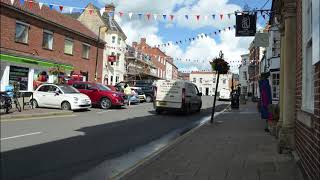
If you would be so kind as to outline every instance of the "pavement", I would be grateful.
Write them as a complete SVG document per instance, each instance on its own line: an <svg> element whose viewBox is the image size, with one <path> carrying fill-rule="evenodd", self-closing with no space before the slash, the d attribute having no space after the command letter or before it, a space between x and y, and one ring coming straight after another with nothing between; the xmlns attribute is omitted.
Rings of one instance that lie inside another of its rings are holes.
<svg viewBox="0 0 320 180"><path fill-rule="evenodd" d="M277 140L268 133L264 132L265 121L260 120L254 103L243 104L239 110L230 110L219 115L215 120L221 123L213 125L206 124L188 133L166 148L159 153L147 158L141 162L134 168L129 169L113 179L134 180L216 180L303 180L301 174L291 154L277 154Z"/></svg>
<svg viewBox="0 0 320 180"><path fill-rule="evenodd" d="M127 108L104 110L96 108L92 108L87 111L75 112L71 115L44 117L34 117L28 118L12 119L5 121L1 121L1 179L5 180L12 179L24 179L69 180L78 175L87 172L105 162L122 156L140 147L155 141L172 132L190 125L210 115L213 97L203 97L203 108L200 113L194 113L187 116L173 113L166 113L158 116L154 111L152 103L143 103L139 105L133 105ZM229 102L219 102L219 110L225 108ZM91 178L96 180L103 179L96 174ZM102 174L107 177L109 174ZM105 168L114 168L108 166ZM122 162L126 163L127 159Z"/></svg>

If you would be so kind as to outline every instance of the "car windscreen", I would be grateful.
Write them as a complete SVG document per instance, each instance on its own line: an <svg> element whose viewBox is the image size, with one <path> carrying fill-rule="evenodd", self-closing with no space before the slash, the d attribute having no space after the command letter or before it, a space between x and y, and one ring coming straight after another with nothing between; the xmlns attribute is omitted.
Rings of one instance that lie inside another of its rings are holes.
<svg viewBox="0 0 320 180"><path fill-rule="evenodd" d="M103 90L112 91L110 88L104 85L97 83L96 86L97 86L99 90Z"/></svg>
<svg viewBox="0 0 320 180"><path fill-rule="evenodd" d="M59 86L59 87L63 92L65 94L71 94L80 93L77 89L71 86L63 85Z"/></svg>

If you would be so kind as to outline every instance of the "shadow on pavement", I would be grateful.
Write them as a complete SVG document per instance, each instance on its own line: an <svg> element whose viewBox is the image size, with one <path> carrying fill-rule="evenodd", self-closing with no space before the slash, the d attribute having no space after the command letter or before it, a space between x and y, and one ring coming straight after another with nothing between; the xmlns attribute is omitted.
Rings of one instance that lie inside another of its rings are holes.
<svg viewBox="0 0 320 180"><path fill-rule="evenodd" d="M153 115L142 117L138 117L117 122L82 128L77 130L84 133L84 135L77 136L32 146L13 150L5 152L1 152L1 180L21 179L62 180L71 178L81 172L84 172L96 166L104 161L117 157L132 150L137 147L148 143L159 138L164 135L189 123L192 123L206 116L212 111L210 107L197 114L193 114L186 116L164 114L166 115ZM223 109L228 105L219 105L218 111Z"/></svg>

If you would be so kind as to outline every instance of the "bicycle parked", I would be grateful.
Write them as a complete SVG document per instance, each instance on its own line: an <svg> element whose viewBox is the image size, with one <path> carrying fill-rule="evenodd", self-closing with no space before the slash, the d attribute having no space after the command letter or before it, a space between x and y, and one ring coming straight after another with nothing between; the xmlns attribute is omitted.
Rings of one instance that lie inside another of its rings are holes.
<svg viewBox="0 0 320 180"><path fill-rule="evenodd" d="M7 105L5 106L2 107L4 107L3 110L6 106L6 113L8 111L12 108L12 104L14 104L16 109L20 112L21 112L21 106L18 100L19 94L20 86L19 82L13 82L12 85L6 86L5 89L5 93L1 93L3 94L1 96L4 101L6 98ZM9 102L11 105L10 107ZM10 98L10 102L9 99L8 98ZM9 107L9 110L8 109Z"/></svg>

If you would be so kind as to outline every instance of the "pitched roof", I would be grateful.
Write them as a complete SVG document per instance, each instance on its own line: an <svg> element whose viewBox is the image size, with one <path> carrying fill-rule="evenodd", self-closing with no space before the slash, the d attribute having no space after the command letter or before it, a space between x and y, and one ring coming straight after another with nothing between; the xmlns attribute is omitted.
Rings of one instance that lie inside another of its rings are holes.
<svg viewBox="0 0 320 180"><path fill-rule="evenodd" d="M65 16L65 15L55 10L51 10L48 6L43 5L41 9L40 8L38 3L33 1L32 8L30 8L29 3L24 3L21 7L20 1L15 1L13 5L12 6L10 0L0 0L2 6L3 5L13 9L14 10L19 10L29 15L34 16L43 20L47 21L63 28L67 30L72 31L82 36L92 39L97 40L98 38L95 34L80 22L77 20L69 16Z"/></svg>
<svg viewBox="0 0 320 180"><path fill-rule="evenodd" d="M110 30L118 32L122 34L125 38L125 39L127 38L125 34L119 25L115 20L114 18L110 18L109 14L105 12L104 12L102 16L102 20L104 21L105 25L109 27Z"/></svg>

